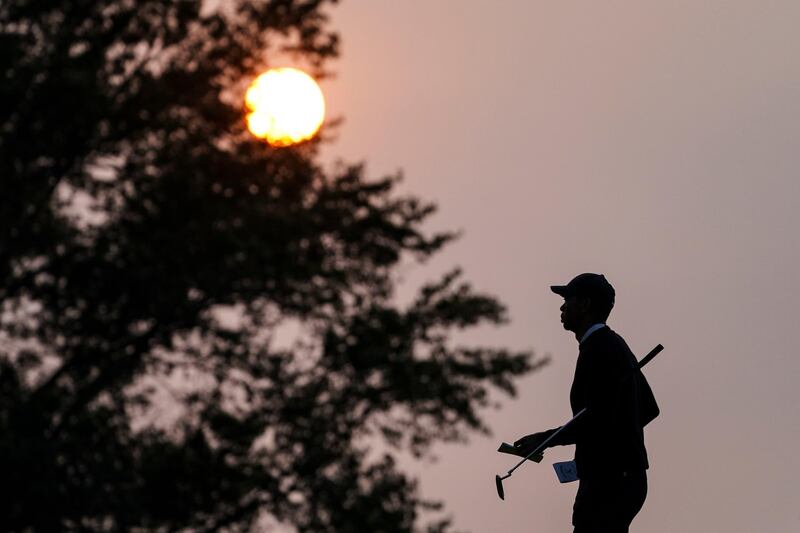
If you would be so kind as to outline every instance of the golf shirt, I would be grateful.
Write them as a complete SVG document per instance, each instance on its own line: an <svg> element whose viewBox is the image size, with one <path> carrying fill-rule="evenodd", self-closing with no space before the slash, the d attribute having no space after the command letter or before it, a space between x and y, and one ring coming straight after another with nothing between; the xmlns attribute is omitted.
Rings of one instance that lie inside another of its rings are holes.
<svg viewBox="0 0 800 533"><path fill-rule="evenodd" d="M607 324L601 323L597 323L589 327L582 337L579 342L579 344L581 344L593 333L599 329L605 326Z"/></svg>
<svg viewBox="0 0 800 533"><path fill-rule="evenodd" d="M638 368L637 360L621 336L607 327L598 323L589 336L585 334L581 343L573 382L570 394L570 403L574 416L585 407L589 407L589 411L553 438L550 445L576 445L575 460L579 476L584 479L629 471L646 470L649 465L644 442L643 427L658 415L659 410L646 379ZM630 374L632 379L620 379Z"/></svg>

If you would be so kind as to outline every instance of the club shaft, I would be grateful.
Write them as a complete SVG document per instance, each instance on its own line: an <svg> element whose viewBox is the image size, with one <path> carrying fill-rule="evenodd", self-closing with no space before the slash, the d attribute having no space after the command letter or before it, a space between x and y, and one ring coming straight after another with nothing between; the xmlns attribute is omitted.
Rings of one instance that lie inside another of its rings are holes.
<svg viewBox="0 0 800 533"><path fill-rule="evenodd" d="M546 448L547 444L566 428L573 422L586 412L588 408L585 407L578 412L575 416L559 428L554 432L534 450L508 471L507 476L510 476L513 472L515 470L531 457L535 455L542 450Z"/></svg>

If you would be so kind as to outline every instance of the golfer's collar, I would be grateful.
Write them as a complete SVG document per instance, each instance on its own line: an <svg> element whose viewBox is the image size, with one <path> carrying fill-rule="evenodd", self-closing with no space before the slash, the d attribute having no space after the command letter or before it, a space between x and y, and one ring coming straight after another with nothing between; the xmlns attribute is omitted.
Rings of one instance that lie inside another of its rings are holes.
<svg viewBox="0 0 800 533"><path fill-rule="evenodd" d="M581 339L580 338L579 344L581 344L593 333L599 329L606 326L606 324L602 323L597 323L593 325L584 333L584 334Z"/></svg>

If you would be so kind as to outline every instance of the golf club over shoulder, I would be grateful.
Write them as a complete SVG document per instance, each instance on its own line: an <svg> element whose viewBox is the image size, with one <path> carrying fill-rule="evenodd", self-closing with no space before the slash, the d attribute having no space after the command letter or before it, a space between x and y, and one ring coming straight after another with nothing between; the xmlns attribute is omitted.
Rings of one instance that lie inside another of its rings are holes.
<svg viewBox="0 0 800 533"><path fill-rule="evenodd" d="M515 465L503 476L496 475L496 486L499 497L504 500L504 492L502 484L503 480L511 476L516 469L523 464L533 456L541 453L554 438L588 410L588 407L584 407L567 422L560 427L538 446ZM664 349L663 345L659 344L637 363L637 369L641 369L647 364ZM621 382L629 378L632 373L628 373L619 380Z"/></svg>

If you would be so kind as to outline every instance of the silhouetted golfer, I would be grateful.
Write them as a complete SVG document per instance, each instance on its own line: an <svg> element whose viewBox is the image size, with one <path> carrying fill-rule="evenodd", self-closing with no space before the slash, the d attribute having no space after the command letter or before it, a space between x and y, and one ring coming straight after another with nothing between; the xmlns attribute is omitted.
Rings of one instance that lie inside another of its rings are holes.
<svg viewBox="0 0 800 533"><path fill-rule="evenodd" d="M590 407L585 414L553 439L547 446L575 444L575 460L579 482L572 517L575 533L627 533L632 520L642 507L647 493L646 470L649 466L643 435L643 427L660 413L651 390L637 364L636 359L623 338L609 328L605 323L614 304L615 291L603 275L585 273L576 277L564 286L551 286L552 291L564 297L561 313L561 320L565 329L574 332L579 342L579 352L570 397L573 415L585 407ZM514 443L525 453L532 451L558 428L525 436Z"/></svg>

